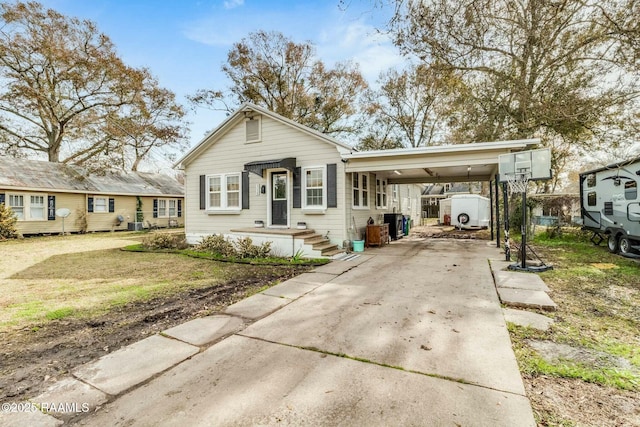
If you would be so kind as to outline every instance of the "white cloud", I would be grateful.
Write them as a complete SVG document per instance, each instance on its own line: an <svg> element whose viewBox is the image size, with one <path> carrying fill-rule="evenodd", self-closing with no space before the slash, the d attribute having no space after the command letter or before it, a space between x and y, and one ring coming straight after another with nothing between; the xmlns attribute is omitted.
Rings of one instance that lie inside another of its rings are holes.
<svg viewBox="0 0 640 427"><path fill-rule="evenodd" d="M240 10L217 11L189 23L184 32L188 39L217 48L225 48L224 52L220 51L221 58L232 44L239 41L251 32L259 29L268 31L273 30L278 31L298 42L310 41L316 45L318 58L330 66L339 61L351 60L358 64L363 75L370 84L374 84L381 72L393 67L399 67L407 61L401 57L388 35L380 32L369 22L373 22L370 14L359 14L354 9L347 14L333 8L320 7L316 9L307 6L285 10L257 8L246 5ZM244 0L226 0L238 3Z"/></svg>
<svg viewBox="0 0 640 427"><path fill-rule="evenodd" d="M354 21L345 25L341 24L323 30L318 41L318 54L321 59L328 63L347 60L351 60L359 64L361 72L370 84L374 83L380 73L389 68L399 66L405 62L388 36L377 31L373 26L367 25L360 21Z"/></svg>
<svg viewBox="0 0 640 427"><path fill-rule="evenodd" d="M231 9L244 5L244 0L225 0L223 4L225 9Z"/></svg>

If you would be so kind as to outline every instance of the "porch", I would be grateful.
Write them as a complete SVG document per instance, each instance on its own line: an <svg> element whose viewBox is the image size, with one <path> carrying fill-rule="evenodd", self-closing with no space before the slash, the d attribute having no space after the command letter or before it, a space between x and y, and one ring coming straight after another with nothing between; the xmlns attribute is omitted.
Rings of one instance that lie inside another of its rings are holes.
<svg viewBox="0 0 640 427"><path fill-rule="evenodd" d="M312 229L282 228L261 228L257 227L253 228L235 228L230 230L229 237L250 237L254 242L259 244L268 241L272 242L272 250L276 255L291 256L298 254L308 258L327 258L332 257L343 252L336 244L332 244L327 237L317 233Z"/></svg>

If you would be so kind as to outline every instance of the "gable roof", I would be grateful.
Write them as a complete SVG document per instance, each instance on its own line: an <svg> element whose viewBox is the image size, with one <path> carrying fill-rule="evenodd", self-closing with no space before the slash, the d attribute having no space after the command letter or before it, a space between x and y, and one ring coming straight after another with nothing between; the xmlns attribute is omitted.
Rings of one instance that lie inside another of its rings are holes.
<svg viewBox="0 0 640 427"><path fill-rule="evenodd" d="M245 102L235 111L231 114L219 125L174 163L174 167L182 167L195 158L212 145L231 128L239 123L244 117L244 113L250 111L254 111L259 113L281 123L310 135L326 143L333 145L339 150L350 152L357 151L356 149L328 135L315 130L253 103Z"/></svg>
<svg viewBox="0 0 640 427"><path fill-rule="evenodd" d="M51 162L4 157L0 157L0 188L19 190L68 192L90 194L130 195L143 196L169 196L184 197L184 186L168 175L140 172L108 171L104 175L92 174L78 166Z"/></svg>

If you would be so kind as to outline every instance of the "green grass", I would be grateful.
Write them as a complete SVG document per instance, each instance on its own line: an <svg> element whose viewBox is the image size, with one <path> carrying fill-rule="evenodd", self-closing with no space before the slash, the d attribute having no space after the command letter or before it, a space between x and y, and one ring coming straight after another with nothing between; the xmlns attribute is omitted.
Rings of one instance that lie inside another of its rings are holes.
<svg viewBox="0 0 640 427"><path fill-rule="evenodd" d="M596 246L589 241L590 234L574 229L563 229L562 238L551 238L545 234L537 234L533 240L533 247L546 263L553 265L555 269L539 274L551 290L550 296L558 305L558 312L544 313L556 320L548 332L543 332L510 324L508 326L518 361L522 372L532 376L545 375L563 378L571 378L618 389L640 391L640 272L640 264L633 260L609 253L604 245ZM633 368L629 370L623 370L611 365L591 366L569 360L557 360L552 363L542 358L526 341L531 339L542 340L582 347L626 359Z"/></svg>
<svg viewBox="0 0 640 427"><path fill-rule="evenodd" d="M231 280L246 281L276 278L300 269L290 265L253 265L217 262L213 260L196 258L173 253L127 252L115 249L73 253L52 256L15 274L2 283L2 298L0 304L0 332L15 329L37 327L45 323L69 318L84 319L102 315L127 303L143 301L158 297L164 297L194 289L208 288L223 284Z"/></svg>
<svg viewBox="0 0 640 427"><path fill-rule="evenodd" d="M628 371L609 367L604 367L598 368L570 360L560 359L551 363L541 357L533 350L525 346L515 347L515 353L518 360L520 369L523 374L532 376L543 375L565 378L579 379L583 381L616 388L622 390L638 390L640 386L640 378L638 375Z"/></svg>
<svg viewBox="0 0 640 427"><path fill-rule="evenodd" d="M61 308L51 311L47 312L45 316L48 320L57 320L65 318L70 316L74 313L75 309L71 307L63 307L65 308Z"/></svg>

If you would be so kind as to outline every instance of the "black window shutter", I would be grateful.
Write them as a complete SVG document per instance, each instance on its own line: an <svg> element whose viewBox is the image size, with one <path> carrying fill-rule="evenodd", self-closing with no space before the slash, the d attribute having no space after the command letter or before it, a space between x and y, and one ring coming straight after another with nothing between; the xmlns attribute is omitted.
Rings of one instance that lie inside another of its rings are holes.
<svg viewBox="0 0 640 427"><path fill-rule="evenodd" d="M153 199L153 218L158 218L158 199Z"/></svg>
<svg viewBox="0 0 640 427"><path fill-rule="evenodd" d="M4 193L0 193L0 204L4 204L5 202L5 195Z"/></svg>
<svg viewBox="0 0 640 427"><path fill-rule="evenodd" d="M204 175L200 175L200 187L199 191L200 195L200 204L199 209L202 210L206 209L206 176Z"/></svg>
<svg viewBox="0 0 640 427"><path fill-rule="evenodd" d="M301 173L301 167L296 167L294 171L293 178L293 208L301 208L301 182L302 178Z"/></svg>
<svg viewBox="0 0 640 427"><path fill-rule="evenodd" d="M87 211L90 213L94 212L94 198L89 196L87 206Z"/></svg>
<svg viewBox="0 0 640 427"><path fill-rule="evenodd" d="M177 201L177 215L178 217L182 217L182 201L183 200L179 199Z"/></svg>
<svg viewBox="0 0 640 427"><path fill-rule="evenodd" d="M337 208L337 164L327 164L327 208Z"/></svg>
<svg viewBox="0 0 640 427"><path fill-rule="evenodd" d="M109 204L108 209L109 207L109 212L115 212L115 199L113 198L109 198Z"/></svg>
<svg viewBox="0 0 640 427"><path fill-rule="evenodd" d="M55 196L49 195L48 198L48 220L55 220L56 218L55 209L56 211L55 202Z"/></svg>
<svg viewBox="0 0 640 427"><path fill-rule="evenodd" d="M249 209L249 172L247 171L243 171L242 174L242 209Z"/></svg>

